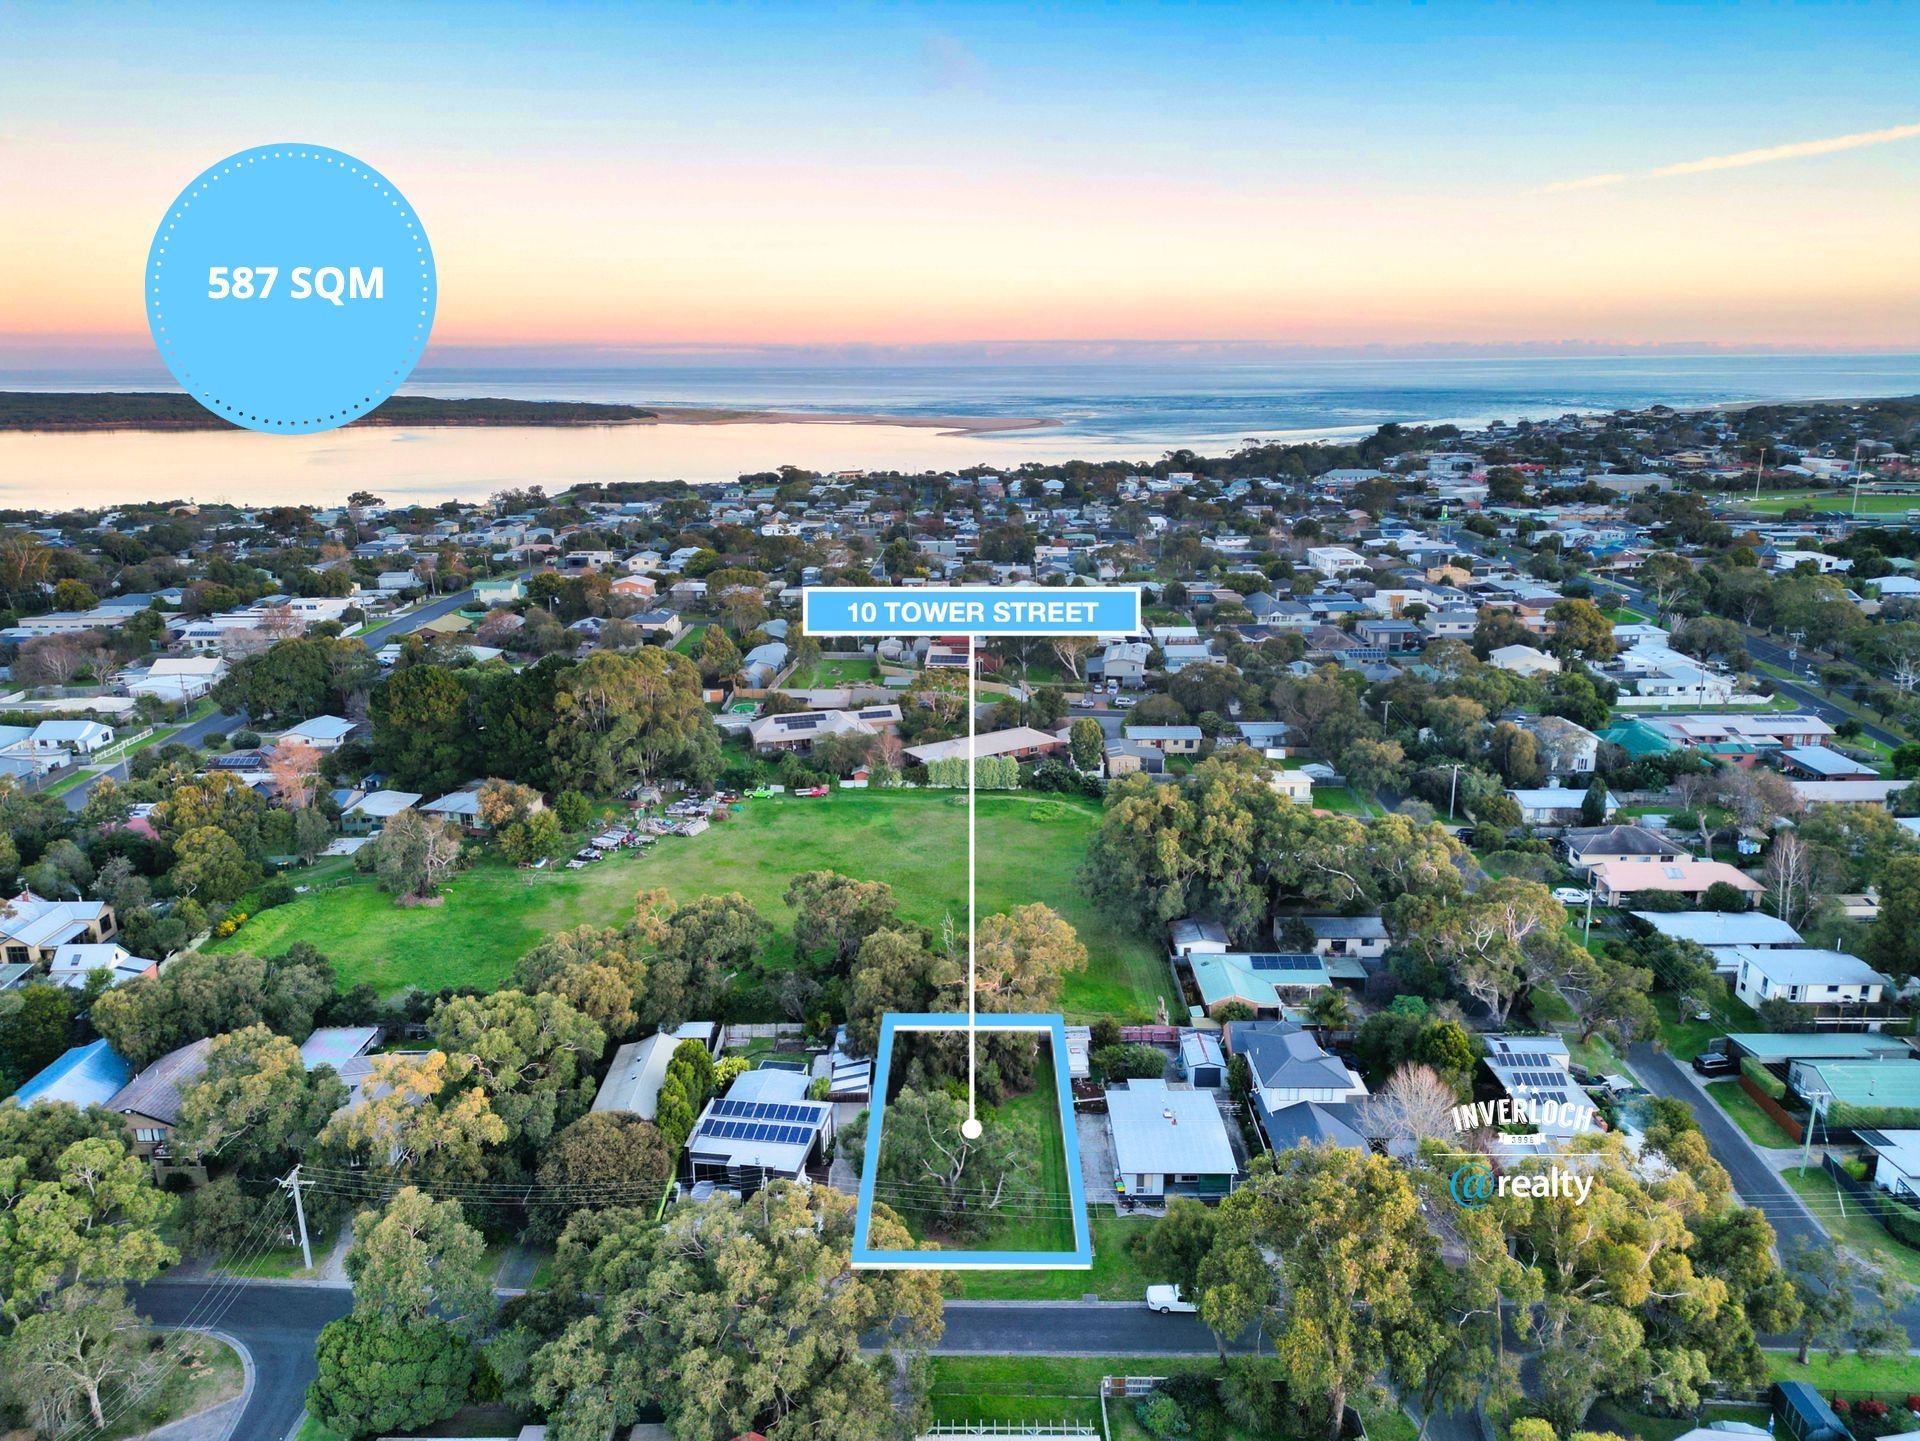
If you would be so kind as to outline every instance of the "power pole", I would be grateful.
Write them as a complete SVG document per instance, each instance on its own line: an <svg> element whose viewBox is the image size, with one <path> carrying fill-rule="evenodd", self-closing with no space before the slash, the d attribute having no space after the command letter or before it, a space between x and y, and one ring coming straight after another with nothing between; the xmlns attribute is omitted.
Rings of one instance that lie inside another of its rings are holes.
<svg viewBox="0 0 1920 1441"><path fill-rule="evenodd" d="M283 1189L289 1190L293 1197L304 1268L311 1272L313 1265L309 1237L305 1220L301 1186L301 1166L297 1164L286 1179L279 1182Z"/></svg>
<svg viewBox="0 0 1920 1441"><path fill-rule="evenodd" d="M1449 796L1449 820L1457 819L1455 805L1457 790L1458 773L1463 763L1452 763Z"/></svg>

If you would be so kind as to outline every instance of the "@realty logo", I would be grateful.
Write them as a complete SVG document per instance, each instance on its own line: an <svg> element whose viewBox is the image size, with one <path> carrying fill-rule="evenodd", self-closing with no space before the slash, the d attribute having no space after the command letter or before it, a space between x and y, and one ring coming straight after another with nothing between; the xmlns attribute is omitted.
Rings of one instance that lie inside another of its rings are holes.
<svg viewBox="0 0 1920 1441"><path fill-rule="evenodd" d="M1593 1186L1593 1177L1575 1173L1557 1165L1535 1172L1494 1174L1490 1166L1481 1160L1462 1164L1450 1177L1449 1190L1455 1201L1464 1208L1474 1209L1485 1207L1496 1197L1552 1199L1569 1198L1576 1204L1584 1204Z"/></svg>
<svg viewBox="0 0 1920 1441"><path fill-rule="evenodd" d="M1477 1208L1487 1206L1499 1187L1491 1168L1483 1163L1474 1162L1463 1165L1456 1170L1450 1179L1449 1188L1454 1200L1464 1208Z"/></svg>

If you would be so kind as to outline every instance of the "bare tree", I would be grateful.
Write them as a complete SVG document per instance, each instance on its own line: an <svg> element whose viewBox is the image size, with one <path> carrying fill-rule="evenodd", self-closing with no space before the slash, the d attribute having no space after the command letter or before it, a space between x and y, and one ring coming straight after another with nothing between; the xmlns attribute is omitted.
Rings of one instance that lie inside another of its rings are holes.
<svg viewBox="0 0 1920 1441"><path fill-rule="evenodd" d="M1832 857L1820 847L1807 844L1795 831L1783 828L1774 839L1762 872L1768 898L1776 915L1791 926L1798 927L1815 907L1822 894L1840 882Z"/></svg>
<svg viewBox="0 0 1920 1441"><path fill-rule="evenodd" d="M266 753L266 766L279 802L291 810L305 807L311 798L311 783L319 768L319 754L315 748L298 742L283 740Z"/></svg>
<svg viewBox="0 0 1920 1441"><path fill-rule="evenodd" d="M13 667L13 675L16 680L32 685L66 686L81 672L90 668L97 669L105 663L105 652L94 643L94 632L81 634L62 633L33 638L22 645Z"/></svg>
<svg viewBox="0 0 1920 1441"><path fill-rule="evenodd" d="M1081 659L1097 644L1093 638L1081 636L1058 636L1051 639L1051 649L1062 665L1066 667L1071 677L1076 680L1081 679Z"/></svg>
<svg viewBox="0 0 1920 1441"><path fill-rule="evenodd" d="M1414 1146L1427 1137L1454 1137L1453 1109L1460 1103L1454 1091L1430 1066L1409 1063L1396 1070L1377 1094L1369 1097L1363 1108L1361 1129L1368 1137Z"/></svg>

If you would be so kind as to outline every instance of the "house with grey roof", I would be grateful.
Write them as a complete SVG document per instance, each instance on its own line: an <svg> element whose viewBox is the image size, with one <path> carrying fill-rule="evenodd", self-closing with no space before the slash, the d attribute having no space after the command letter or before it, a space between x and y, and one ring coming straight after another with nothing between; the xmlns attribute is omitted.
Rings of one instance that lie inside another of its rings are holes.
<svg viewBox="0 0 1920 1441"><path fill-rule="evenodd" d="M1214 1201L1231 1193L1243 1171L1217 1103L1209 1091L1170 1087L1166 1081L1134 1079L1107 1091L1107 1123L1114 1153L1115 1195L1156 1201L1169 1195L1186 1195Z"/></svg>
<svg viewBox="0 0 1920 1441"><path fill-rule="evenodd" d="M1569 828L1558 840L1571 868L1584 873L1595 865L1612 862L1672 863L1693 858L1692 853L1670 833L1636 823Z"/></svg>
<svg viewBox="0 0 1920 1441"><path fill-rule="evenodd" d="M687 1161L695 1184L704 1181L750 1193L775 1180L808 1181L808 1167L819 1157L832 1129L832 1104L806 1098L812 1080L804 1072L763 1067L738 1076L724 1097L711 1098L701 1113L686 1144Z"/></svg>
<svg viewBox="0 0 1920 1441"><path fill-rule="evenodd" d="M164 1181L169 1175L184 1174L197 1184L206 1180L205 1168L197 1158L179 1158L170 1154L167 1143L179 1123L184 1092L206 1071L212 1038L202 1038L159 1057L125 1084L104 1104L125 1118L132 1132L134 1153L151 1163L157 1180Z"/></svg>

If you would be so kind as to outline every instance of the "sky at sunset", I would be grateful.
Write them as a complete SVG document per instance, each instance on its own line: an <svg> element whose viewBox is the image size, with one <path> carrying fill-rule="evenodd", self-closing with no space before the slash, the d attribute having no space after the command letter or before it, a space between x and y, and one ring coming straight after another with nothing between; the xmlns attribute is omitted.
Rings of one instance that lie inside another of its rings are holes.
<svg viewBox="0 0 1920 1441"><path fill-rule="evenodd" d="M183 183L216 159L258 143L307 140L360 155L400 185L425 221L440 271L436 346L713 346L1010 341L1255 341L1299 345L1556 342L1911 349L1920 338L1920 8L1889 5L1236 5L500 6L43 6L0 0L0 347L16 360L63 347L146 343L139 274L156 221Z"/></svg>

